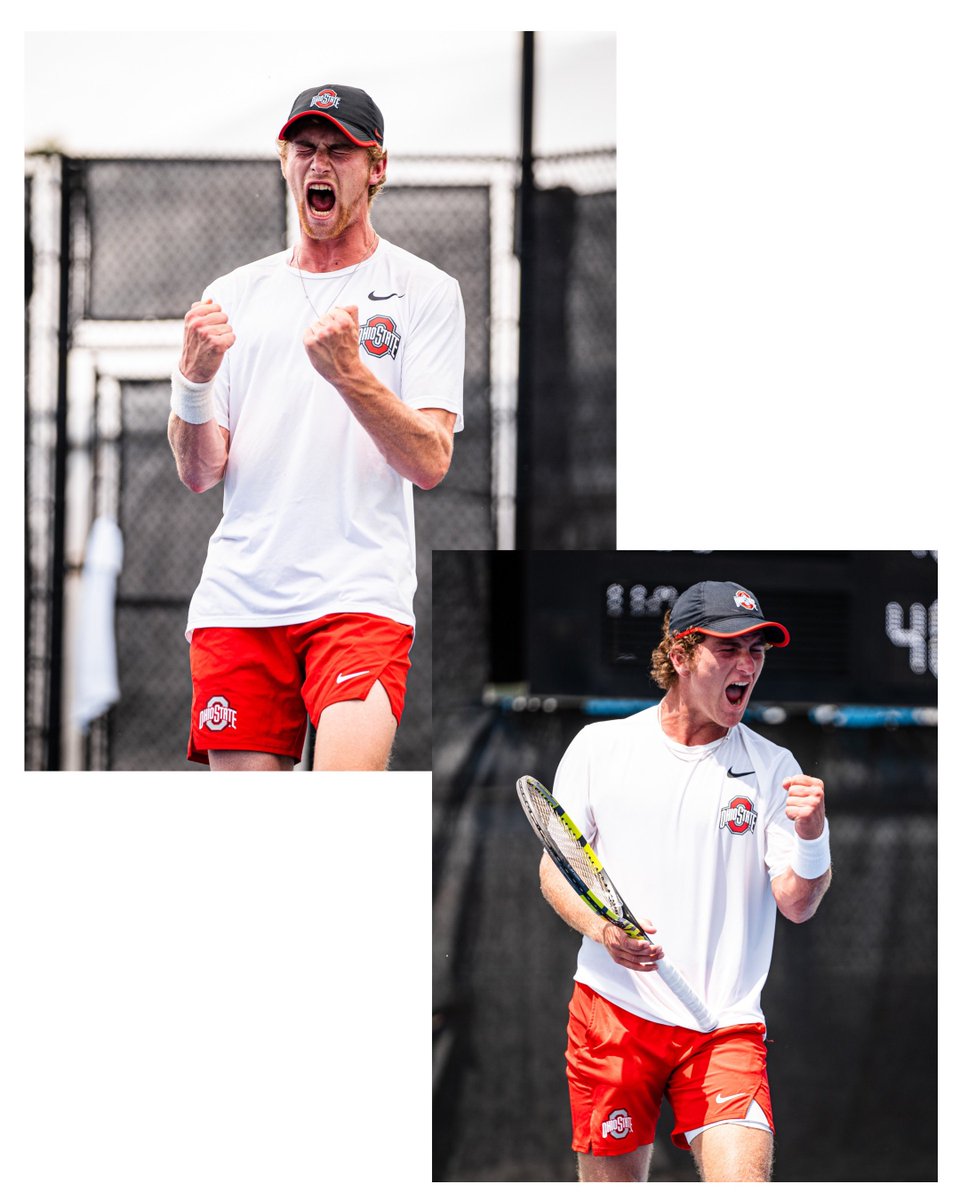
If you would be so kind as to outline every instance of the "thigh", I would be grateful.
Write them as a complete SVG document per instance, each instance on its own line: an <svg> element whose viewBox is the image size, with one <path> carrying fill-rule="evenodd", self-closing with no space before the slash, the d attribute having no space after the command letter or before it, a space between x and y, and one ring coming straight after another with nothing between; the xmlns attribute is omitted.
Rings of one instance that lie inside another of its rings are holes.
<svg viewBox="0 0 960 1200"><path fill-rule="evenodd" d="M290 646L286 627L270 628L203 628L194 630L190 653L193 686L193 704L188 757L193 761L208 762L210 751L241 752L300 759L308 718L300 692L303 672Z"/></svg>
<svg viewBox="0 0 960 1200"><path fill-rule="evenodd" d="M387 768L397 726L388 696L382 684L377 680L363 699L349 700L331 704L324 708L317 725L313 770L338 771L381 771Z"/></svg>
<svg viewBox="0 0 960 1200"><path fill-rule="evenodd" d="M577 982L569 1005L568 1038L566 1061L573 1133L572 1148L585 1158L628 1159L624 1169L631 1170L632 1154L653 1144L665 1086L672 1066L672 1027L653 1024L614 1005L587 987Z"/></svg>
<svg viewBox="0 0 960 1200"><path fill-rule="evenodd" d="M652 1145L642 1146L631 1152L617 1156L596 1157L590 1154L578 1154L578 1176L580 1182L647 1182L653 1149Z"/></svg>
<svg viewBox="0 0 960 1200"><path fill-rule="evenodd" d="M666 1092L675 1116L672 1140L679 1148L686 1149L692 1136L705 1127L725 1121L746 1121L754 1103L762 1112L762 1118L773 1131L772 1108L766 1066L766 1046L762 1024L727 1027L709 1035L697 1035L670 1078Z"/></svg>
<svg viewBox="0 0 960 1200"><path fill-rule="evenodd" d="M252 751L220 751L212 749L207 751L211 771L292 771L296 760L291 757Z"/></svg>
<svg viewBox="0 0 960 1200"><path fill-rule="evenodd" d="M693 1140L690 1147L702 1180L708 1182L769 1182L771 1177L773 1154L773 1135L768 1131L735 1124L721 1124L708 1127Z"/></svg>
<svg viewBox="0 0 960 1200"><path fill-rule="evenodd" d="M375 682L379 681L389 700L395 724L399 724L402 715L407 674L410 666L409 654L413 639L413 629L384 617L361 613L346 613L331 615L299 627L297 637L305 666L303 698L311 718L318 727L326 707L368 698Z"/></svg>

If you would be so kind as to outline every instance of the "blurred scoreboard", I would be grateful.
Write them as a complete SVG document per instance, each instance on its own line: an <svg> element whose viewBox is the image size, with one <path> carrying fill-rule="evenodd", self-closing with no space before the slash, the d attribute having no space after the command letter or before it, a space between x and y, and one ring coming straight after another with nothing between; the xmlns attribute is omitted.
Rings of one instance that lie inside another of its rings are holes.
<svg viewBox="0 0 960 1200"><path fill-rule="evenodd" d="M524 613L521 668L533 694L657 699L662 694L649 678L650 653L660 639L664 614L685 587L704 579L731 580L752 589L759 598L765 617L786 625L792 637L788 648L769 652L757 701L791 703L934 706L937 702L937 559L935 551L619 551L535 553L519 556Z"/></svg>

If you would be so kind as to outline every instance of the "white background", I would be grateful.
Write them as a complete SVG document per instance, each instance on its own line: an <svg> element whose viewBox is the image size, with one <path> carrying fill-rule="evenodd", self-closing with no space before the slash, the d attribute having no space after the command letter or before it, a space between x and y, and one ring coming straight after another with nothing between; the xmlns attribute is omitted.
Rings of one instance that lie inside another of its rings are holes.
<svg viewBox="0 0 960 1200"><path fill-rule="evenodd" d="M342 83L367 89L384 114L387 149L394 154L518 154L520 133L520 32L364 31L358 36L343 32L239 32L232 28L218 32L51 32L26 35L26 143L29 149L49 145L77 155L161 154L268 155L298 93L323 83ZM536 95L538 154L614 145L616 106L615 33L544 31L537 36Z"/></svg>
<svg viewBox="0 0 960 1200"><path fill-rule="evenodd" d="M951 4L806 0L805 4L638 3L617 25L620 547L938 548L950 613L955 552L958 232L956 27ZM18 721L9 720L14 785L4 794L0 832L3 1173L6 1194L21 1197L307 1197L329 1184L423 1190L430 1177L430 820L427 776L222 781L210 778L22 776ZM277 10L285 30L256 33L256 56L212 31L139 41L134 74L112 37L79 40L53 73L29 57L27 137L55 137L76 154L147 149L171 151L261 152L296 92L324 75L371 82L395 153L433 150L419 119L434 69L453 63L452 93L433 111L477 151L514 152L517 70L503 54L516 35L433 29L430 5L416 11L421 28L385 29L396 8L354 6L352 34L311 27L301 11ZM556 92L541 103L542 150L610 141L583 131L579 111L610 84L589 70L605 43L574 63L558 37ZM19 147L13 147L9 183L19 230ZM218 7L212 19L242 30L243 7ZM68 108L90 114L86 134L65 123ZM19 359L19 317L9 321L11 362ZM953 663L949 618L940 662ZM118 109L113 134L102 119L105 107ZM192 115L200 143L181 140Z"/></svg>

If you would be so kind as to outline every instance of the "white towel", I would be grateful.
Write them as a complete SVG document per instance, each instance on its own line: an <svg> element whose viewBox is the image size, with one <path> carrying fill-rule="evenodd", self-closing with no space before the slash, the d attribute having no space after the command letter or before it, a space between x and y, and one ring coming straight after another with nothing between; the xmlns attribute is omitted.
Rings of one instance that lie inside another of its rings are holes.
<svg viewBox="0 0 960 1200"><path fill-rule="evenodd" d="M123 545L121 530L113 519L99 516L93 523L87 541L81 584L80 610L77 629L72 710L73 721L84 733L91 722L104 713L120 697L115 632L115 598L117 577L122 567Z"/></svg>

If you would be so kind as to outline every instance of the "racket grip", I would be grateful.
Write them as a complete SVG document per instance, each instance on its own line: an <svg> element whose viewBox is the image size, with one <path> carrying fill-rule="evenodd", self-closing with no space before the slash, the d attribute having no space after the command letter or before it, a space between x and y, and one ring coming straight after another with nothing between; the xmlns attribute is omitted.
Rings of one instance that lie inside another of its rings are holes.
<svg viewBox="0 0 960 1200"><path fill-rule="evenodd" d="M719 1021L717 1017L705 1004L678 970L666 958L659 960L658 967L659 975L663 981L685 1005L696 1019L702 1032L708 1032L718 1027Z"/></svg>

